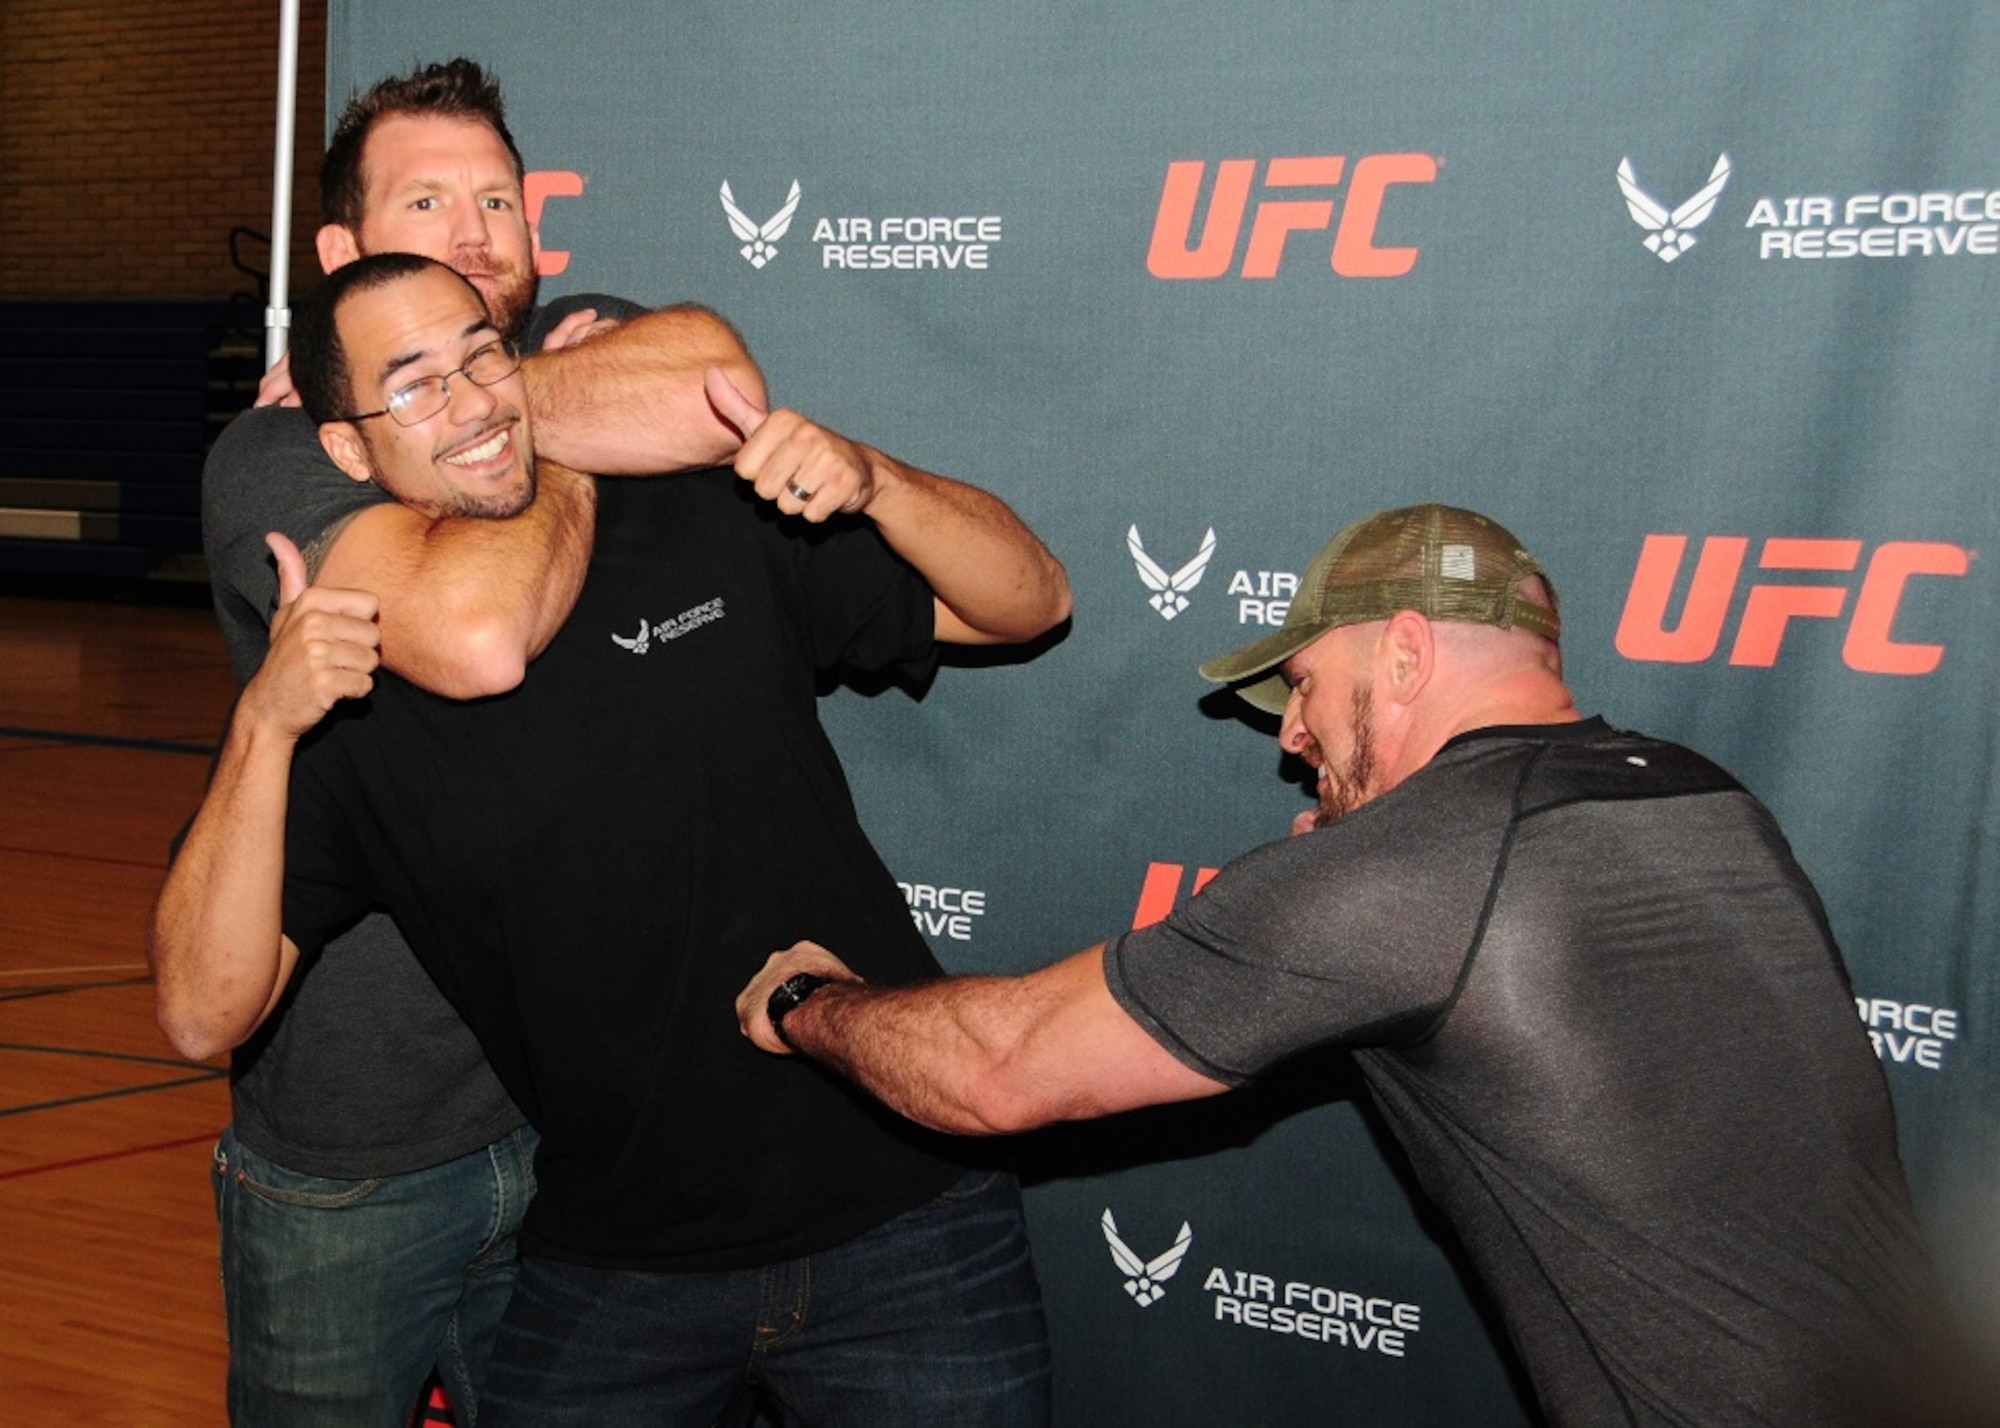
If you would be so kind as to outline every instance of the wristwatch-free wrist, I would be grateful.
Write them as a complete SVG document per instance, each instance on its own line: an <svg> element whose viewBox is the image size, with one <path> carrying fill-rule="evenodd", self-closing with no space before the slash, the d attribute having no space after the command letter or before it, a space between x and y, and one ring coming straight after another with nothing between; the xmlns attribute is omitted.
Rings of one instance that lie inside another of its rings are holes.
<svg viewBox="0 0 2000 1428"><path fill-rule="evenodd" d="M774 988L768 999L766 1008L767 1018L777 1038L788 1046L792 1044L784 1032L783 1019L822 987L835 979L807 972L802 972L789 977Z"/></svg>

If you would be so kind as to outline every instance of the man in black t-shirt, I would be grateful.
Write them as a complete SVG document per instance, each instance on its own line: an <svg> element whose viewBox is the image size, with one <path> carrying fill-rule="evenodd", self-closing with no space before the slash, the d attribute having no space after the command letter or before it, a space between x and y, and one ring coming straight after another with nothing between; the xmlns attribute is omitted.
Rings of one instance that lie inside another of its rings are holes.
<svg viewBox="0 0 2000 1428"><path fill-rule="evenodd" d="M936 643L1028 638L1067 613L1067 583L1050 555L998 500L847 442L788 411L767 413L716 373L709 399L746 437L732 470L600 485L589 577L570 617L517 690L472 704L440 699L378 669L366 594L305 585L295 550L274 539L283 578L271 656L246 690L209 794L169 877L156 921L161 1025L192 1056L241 1041L275 1005L299 961L363 906L386 905L543 1138L519 1284L500 1331L481 1418L530 1422L581 1403L605 1420L711 1423L737 1392L759 1383L812 1422L1040 1423L1046 1416L1048 1352L1016 1191L1007 1178L965 1173L947 1141L887 1122L850 1089L758 1056L736 1036L723 1008L768 946L812 931L878 947L873 974L897 981L936 973L891 878L861 833L834 753L815 717L814 676L837 665L927 673ZM380 254L340 268L299 315L293 374L336 464L415 509L502 518L529 507L557 471L535 461L517 359L463 278L423 258Z"/></svg>
<svg viewBox="0 0 2000 1428"><path fill-rule="evenodd" d="M388 917L376 911L358 921L292 982L283 1006L230 1059L231 1116L212 1157L229 1359L226 1396L231 1421L266 1428L405 1422L434 1371L462 1422L473 1418L495 1328L514 1285L516 1235L533 1188L534 1133ZM537 303L537 239L526 210L524 161L509 131L499 84L476 63L460 58L387 78L351 98L336 124L320 174L324 221L315 244L327 272L370 252L415 252L449 263L486 295L504 333L522 344L527 395L544 455L602 473L698 469L727 458L740 439L712 413L703 385L710 364L759 393L758 372L725 322L687 306L653 312L598 295ZM282 357L210 452L202 472L202 534L216 614L239 687L264 659L277 584L265 537L282 531L328 584L372 593L387 667L436 692L470 698L512 688L572 605L589 548L588 481L549 481L530 509L507 521L423 515L334 468L297 401Z"/></svg>
<svg viewBox="0 0 2000 1428"><path fill-rule="evenodd" d="M1562 679L1554 588L1514 536L1477 514L1430 505L1387 512L1344 529L1311 563L1283 628L1203 669L1282 721L1281 745L1317 770L1317 802L1287 838L1240 857L1165 920L1023 978L952 979L919 988L876 988L817 945L775 956L737 1001L743 1032L767 1052L798 1051L840 1069L922 1124L962 1132L1006 1131L1224 1092L1309 1046L1349 1047L1429 1194L1453 1221L1553 1423L1812 1423L1912 1421L1881 1397L1914 1348L1931 1292L1896 1147L1892 1110L1819 900L1768 811L1700 755L1580 716Z"/></svg>

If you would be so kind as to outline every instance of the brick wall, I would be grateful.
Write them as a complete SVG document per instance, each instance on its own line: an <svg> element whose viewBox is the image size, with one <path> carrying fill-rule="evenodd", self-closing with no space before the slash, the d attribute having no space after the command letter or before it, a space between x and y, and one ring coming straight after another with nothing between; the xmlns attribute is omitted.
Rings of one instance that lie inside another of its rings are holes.
<svg viewBox="0 0 2000 1428"><path fill-rule="evenodd" d="M278 0L0 0L0 297L98 296L223 297L255 286L229 263L229 231L239 225L269 234L279 18ZM318 225L317 174L323 147L326 0L301 0L293 265L294 291L310 286L320 275L310 240ZM252 266L268 271L270 250L260 239L242 247Z"/></svg>

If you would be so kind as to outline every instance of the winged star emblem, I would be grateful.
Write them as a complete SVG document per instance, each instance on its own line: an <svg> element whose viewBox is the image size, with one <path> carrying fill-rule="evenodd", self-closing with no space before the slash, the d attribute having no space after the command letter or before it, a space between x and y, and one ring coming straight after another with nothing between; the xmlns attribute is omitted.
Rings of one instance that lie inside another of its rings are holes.
<svg viewBox="0 0 2000 1428"><path fill-rule="evenodd" d="M642 619L639 631L636 637L628 638L615 634L611 635L613 643L637 655L646 655L650 642L650 628L646 621Z"/></svg>
<svg viewBox="0 0 2000 1428"><path fill-rule="evenodd" d="M797 180L791 184L786 203L769 219L760 225L743 211L735 200L728 180L723 180L720 190L720 200L733 232L744 243L739 253L759 270L777 255L776 244L788 231L801 199L801 189Z"/></svg>
<svg viewBox="0 0 2000 1428"><path fill-rule="evenodd" d="M1199 549L1192 559L1171 575L1145 551L1136 523L1128 531L1128 548L1141 581L1154 593L1148 601L1163 619L1171 620L1188 607L1187 593L1198 585L1214 552L1217 537L1212 527L1208 529Z"/></svg>
<svg viewBox="0 0 2000 1428"><path fill-rule="evenodd" d="M1622 159L1617 170L1618 181L1633 221L1649 232L1643 244L1665 262L1671 263L1697 241L1691 230L1703 223L1711 214L1732 173L1729 157L1723 153L1718 158L1706 184L1691 197L1671 212L1638 185L1629 157Z"/></svg>
<svg viewBox="0 0 2000 1428"><path fill-rule="evenodd" d="M1190 1225L1184 1222L1175 1241L1166 1251L1149 1261L1144 1261L1126 1245L1118 1233L1111 1210L1107 1206L1101 1218L1101 1227L1115 1265L1127 1277L1124 1288L1141 1307L1148 1307L1165 1295L1164 1283L1177 1273L1191 1245L1192 1237Z"/></svg>

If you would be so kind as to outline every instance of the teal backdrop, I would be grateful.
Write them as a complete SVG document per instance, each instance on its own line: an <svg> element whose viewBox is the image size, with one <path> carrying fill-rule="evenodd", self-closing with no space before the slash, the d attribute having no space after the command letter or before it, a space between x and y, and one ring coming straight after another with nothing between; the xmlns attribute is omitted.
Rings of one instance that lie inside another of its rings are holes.
<svg viewBox="0 0 2000 1428"><path fill-rule="evenodd" d="M1513 526L1552 568L1565 601L1567 667L1585 708L1716 756L1774 808L1824 895L1894 1096L1919 1207L1969 1323L1992 1334L1995 1245L1996 583L1989 561L2000 437L2000 3L1276 3L633 3L494 0L473 10L334 0L327 58L332 99L418 61L471 53L502 77L539 197L547 290L709 303L739 325L779 400L852 435L1004 495L1067 563L1077 594L1073 629L1032 658L947 668L925 698L839 691L825 707L868 824L940 959L952 969L1028 969L1157 915L1229 857L1281 833L1306 796L1262 724L1198 679L1195 665L1278 622L1297 574L1332 530L1376 508L1432 498L1477 507ZM1062 1424L1503 1424L1531 1419L1496 1324L1338 1058L1310 1059L1244 1096L1031 1138L1018 1146L1053 1323ZM1177 1272L1148 1289L1114 1257L1112 1237L1142 1263L1182 1247ZM1287 1331L1279 1306L1319 1311L1314 1338Z"/></svg>

